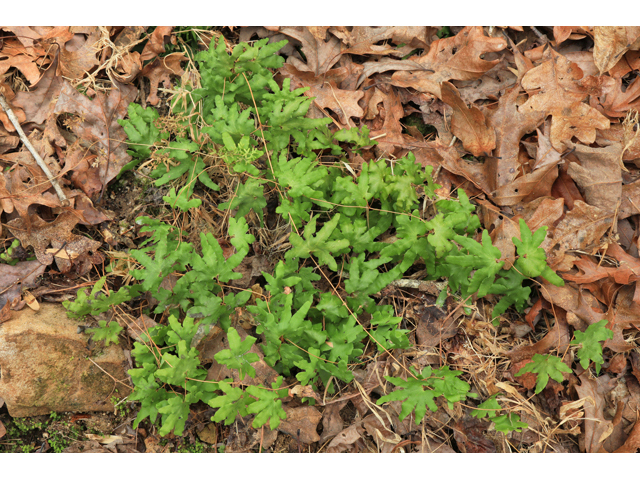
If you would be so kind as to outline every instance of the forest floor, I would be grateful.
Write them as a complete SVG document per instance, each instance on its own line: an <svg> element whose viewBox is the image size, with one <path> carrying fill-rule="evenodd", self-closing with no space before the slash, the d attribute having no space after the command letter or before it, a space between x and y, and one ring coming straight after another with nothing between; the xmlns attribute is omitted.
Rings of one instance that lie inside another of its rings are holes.
<svg viewBox="0 0 640 480"><path fill-rule="evenodd" d="M640 139L637 109L640 104L640 29L627 27L304 27L123 27L0 27L0 92L73 203L66 208L33 162L7 116L0 109L0 200L6 257L18 270L34 257L42 264L39 282L21 285L40 303L69 301L79 288L93 285L107 273L110 292L132 283L128 252L149 239L135 219L146 215L181 227L185 240L199 246L201 232L212 232L226 252L224 203L240 177L217 169L211 177L224 188L217 193L199 184L192 193L201 205L181 213L163 201L184 177L160 186L149 175L155 156L121 173L131 159L122 125L131 103L154 108L166 119L181 84L197 74L195 54L218 42L230 52L237 44L266 38L290 42L278 52L287 62L273 73L280 86L285 78L313 99L308 118L331 118L330 131L366 126L377 145L351 151L339 161L356 179L367 162L402 158L411 152L421 166L432 168L439 199L458 198L458 190L466 191L506 270L518 260L513 238L522 236L517 222L522 218L533 232L546 226L547 237L542 243L548 268L564 280L563 285L548 283L546 273L525 284L532 292L520 310L511 307L494 322L491 312L501 297L497 294L461 296L441 282L427 281L424 262L416 261L403 277L416 283L393 282L372 296L379 305L391 305L411 346L381 351L366 342L358 365L350 362L354 383L334 381L336 390L316 381L313 407L296 396L296 368L287 377L289 396L283 400L289 423L276 430L252 426L253 416L240 417L229 425L210 421L216 410L203 401L191 404L183 433L162 435L148 418L133 428L141 404L128 400L114 407L114 413L61 413L29 418L11 418L6 406L0 407L0 452L118 451L131 452L423 452L635 452L640 445L639 290ZM396 400L380 407L375 402L392 388L382 377L444 364L459 372L477 398L439 404L416 424ZM235 288L260 292L289 247L290 225L277 214L272 191L260 211L247 210L248 226L257 239L237 272L243 273ZM29 222L36 229L61 217L67 210L81 219L56 231L73 246L65 259L57 255L63 242L26 236L18 227ZM146 300L126 302L110 313L123 326L119 343L129 350L134 342L126 319L149 314L156 323L167 326L169 316L144 310ZM313 286L345 297L345 279L309 260L305 264L324 277ZM498 430L492 416L472 415L480 403L494 398L508 418L509 428ZM5 306L0 321L11 321L4 310L26 308L28 297L0 283ZM611 333L592 341L593 355L583 361L588 328L603 320ZM559 358L565 366L518 373L528 365L539 367L542 358ZM243 322L244 308L232 323L257 338L255 323ZM94 244L75 243L71 230L100 244L96 255ZM422 185L412 185L421 199L426 195Z"/></svg>

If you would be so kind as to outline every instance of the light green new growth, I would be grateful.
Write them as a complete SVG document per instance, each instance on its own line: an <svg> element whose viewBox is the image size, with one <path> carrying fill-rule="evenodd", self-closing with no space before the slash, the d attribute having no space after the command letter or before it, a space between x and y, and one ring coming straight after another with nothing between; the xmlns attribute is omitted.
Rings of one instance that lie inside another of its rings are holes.
<svg viewBox="0 0 640 480"><path fill-rule="evenodd" d="M377 401L378 405L391 401L403 401L401 412L399 418L402 421L415 409L415 423L419 424L425 415L427 406L433 413L438 409L434 399L441 396L447 401L452 409L454 402L464 401L468 396L472 398L476 395L468 393L470 389L470 385L457 377L463 373L458 371L451 371L447 365L434 370L430 367L426 367L419 373L410 366L411 373L416 377L405 380L398 378L385 376L386 380L400 388L382 397Z"/></svg>
<svg viewBox="0 0 640 480"><path fill-rule="evenodd" d="M596 364L596 374L599 374L601 367L604 362L603 358L601 342L613 338L613 331L606 328L608 321L605 319L588 326L585 332L577 330L573 333L575 338L570 342L573 345L581 345L577 352L582 368L587 369L591 360Z"/></svg>
<svg viewBox="0 0 640 480"><path fill-rule="evenodd" d="M520 376L526 373L533 373L537 374L535 394L539 394L546 386L550 377L561 384L563 380L562 372L571 373L572 371L568 366L563 363L561 358L548 354L544 355L536 354L532 356L532 361L521 368L514 376Z"/></svg>
<svg viewBox="0 0 640 480"><path fill-rule="evenodd" d="M496 398L498 394L495 394L485 401L478 405L477 409L471 412L471 416L478 418L487 418L493 421L496 430L505 433L516 431L520 432L523 428L527 428L528 424L520 421L520 416L516 414L508 413L498 416L497 411L502 409Z"/></svg>
<svg viewBox="0 0 640 480"><path fill-rule="evenodd" d="M150 294L158 302L151 313L168 315L168 324L154 327L132 351L137 367L129 371L135 387L130 399L142 403L134 428L144 419L161 420L160 434L182 434L191 404L202 401L217 409L212 420L232 424L237 416L255 415L252 425L276 427L286 417L280 401L288 392L282 387L284 375L333 394L336 381L349 382L369 343L377 352L410 347L408 336L394 310L373 297L419 262L426 266L426 280L447 279L451 295L484 297L492 294L501 296L492 313L496 319L511 306L522 311L532 290L523 284L531 275L561 282L547 266L541 245L544 229L532 234L522 220L515 267L505 271L500 253L482 227L465 192L458 189L458 199L437 200L431 167L422 167L411 153L402 159L364 162L356 178L349 172L347 151L361 151L374 145L366 127L332 133L327 126L330 120L305 118L312 101L301 89L291 90L289 78L279 87L271 70L282 66L285 60L275 54L286 42L268 44L267 38L249 45L243 42L228 55L223 42L213 41L208 52L197 53L202 88L194 90L187 84L173 102L170 123L181 127L171 135L158 127L161 119L155 110L131 104L128 119L120 121L130 138L131 167L147 158L162 159L150 174L157 186L171 186L164 200L179 213L203 206L196 192L216 190L229 228L218 237L201 232L198 248L183 239L180 229L153 218L139 218L140 233L149 235L142 247L129 253L140 266L130 274L139 282L104 296L105 277L96 284L90 294L80 290L76 301L65 304L72 316L95 315L119 303ZM280 375L272 389L210 381L193 344L196 333L217 323L226 333L230 348L215 355L215 360L238 372L240 379L255 376L253 365L260 357L249 351L256 340L249 336L242 342L230 319L237 308L245 308L255 319L264 361ZM250 302L252 291L226 288L229 281L243 277L236 270L257 240L252 233L262 227L267 194L277 196L276 212L291 226L290 247L271 273L264 272L266 297ZM385 378L398 389L377 401L403 400L402 419L415 409L417 424L440 396L451 404L473 396L458 372L446 366L439 369L426 368L413 379ZM342 296L319 289L320 272L347 272ZM520 428L517 415L508 415L509 426L498 416L500 429ZM224 239L236 252L226 259L220 243ZM161 286L168 276L178 277L171 289ZM428 214L424 204L435 206L435 214ZM232 181L216 183L224 173Z"/></svg>

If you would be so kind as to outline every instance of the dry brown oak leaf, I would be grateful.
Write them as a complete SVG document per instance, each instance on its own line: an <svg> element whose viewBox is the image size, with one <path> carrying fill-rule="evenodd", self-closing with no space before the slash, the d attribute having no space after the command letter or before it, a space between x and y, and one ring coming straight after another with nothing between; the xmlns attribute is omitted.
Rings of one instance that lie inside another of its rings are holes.
<svg viewBox="0 0 640 480"><path fill-rule="evenodd" d="M140 59L144 62L152 59L165 52L165 43L170 43L174 45L177 43L176 38L172 34L173 26L158 26L152 33L148 41L144 47ZM167 36L169 42L165 42Z"/></svg>
<svg viewBox="0 0 640 480"><path fill-rule="evenodd" d="M578 377L582 385L574 385L580 399L587 399L584 403L585 420L584 421L584 451L587 453L597 453L604 451L603 444L606 438L610 436L614 428L612 421L605 419L604 412L606 404L605 395L614 387L610 385L610 378L606 374L596 379L589 378L589 373L586 371Z"/></svg>
<svg viewBox="0 0 640 480"><path fill-rule="evenodd" d="M364 91L352 91L340 89L338 85L344 78L348 72L342 69L333 69L325 75L317 75L313 73L301 71L291 64L285 64L279 71L285 78L291 78L291 88L307 87L310 89L303 94L309 97L315 97L314 104L321 109L328 109L336 113L342 126L349 127L355 126L349 119L353 117L360 119L364 116L364 111L357 102L364 96Z"/></svg>
<svg viewBox="0 0 640 480"><path fill-rule="evenodd" d="M0 75L4 75L9 69L13 67L20 71L31 85L35 84L41 76L41 65L38 64L42 59L46 52L39 46L25 47L18 39L12 38L5 38L1 46L0 53ZM1 28L6 31L6 26Z"/></svg>
<svg viewBox="0 0 640 480"><path fill-rule="evenodd" d="M15 209L25 222L25 227L28 231L30 227L30 221L28 211L30 205L35 204L45 205L53 208L62 206L58 196L46 191L51 188L51 185L46 179L43 174L40 176L32 176L25 168L21 167L0 175L0 204L5 212L10 213Z"/></svg>
<svg viewBox="0 0 640 480"><path fill-rule="evenodd" d="M520 94L520 85L516 85L499 98L498 105L496 109L486 109L487 124L495 128L496 136L496 146L493 159L487 161L487 173L490 183L488 188L492 191L509 184L518 176L520 164L518 157L520 149L520 141L524 135L532 132L544 122L545 113L537 111L523 111L517 107L517 100Z"/></svg>
<svg viewBox="0 0 640 480"><path fill-rule="evenodd" d="M549 48L546 54L549 58L540 65L527 72L522 79L522 87L529 92L539 92L532 95L518 110L524 113L541 112L552 115L551 134L551 142L555 149L562 152L566 149L564 142L569 140L574 136L584 143L589 144L594 143L596 136L596 129L609 129L610 121L594 108L582 103L588 96L587 88L580 81L584 75L582 70L576 64Z"/></svg>
<svg viewBox="0 0 640 480"><path fill-rule="evenodd" d="M607 84L603 85L602 94L599 98L600 106L595 106L606 115L613 118L626 116L628 111L633 109L637 110L640 109L640 82L637 78L623 89L622 82L622 78L611 78Z"/></svg>
<svg viewBox="0 0 640 480"><path fill-rule="evenodd" d="M76 116L66 122L67 126L75 135L91 145L91 152L97 156L98 166L103 185L107 184L118 175L123 166L131 161L131 157L127 154L126 135L123 129L117 122L127 114L128 105L136 98L137 88L113 82L115 88L110 91L108 95L99 92L91 99L80 93L69 82L65 81L53 113L59 115L68 112Z"/></svg>
<svg viewBox="0 0 640 480"><path fill-rule="evenodd" d="M77 80L81 79L90 71L99 64L97 57L98 50L95 45L101 40L103 33L96 27L89 27L88 36L81 33L74 33L74 27L57 27L42 37L39 42L49 55L53 55L58 54L59 61L56 70L56 74L71 80Z"/></svg>
<svg viewBox="0 0 640 480"><path fill-rule="evenodd" d="M593 31L594 37L594 47L593 51L594 61L601 74L609 71L617 64L628 50L638 50L640 47L638 40L640 36L640 27L608 26L595 26Z"/></svg>
<svg viewBox="0 0 640 480"><path fill-rule="evenodd" d="M617 211L621 202L622 188L622 164L621 160L622 144L617 143L603 148L591 148L587 146L578 144L573 146L575 149L574 154L580 159L580 164L573 162L569 164L567 172L573 179L582 192L588 204L598 207L606 212L613 213Z"/></svg>
<svg viewBox="0 0 640 480"><path fill-rule="evenodd" d="M167 89L171 87L171 75L180 76L185 73L181 66L181 62L189 60L181 53L177 52L163 57L158 57L152 62L144 67L141 72L141 75L147 77L150 82L150 91L147 100L149 104L154 106L158 104L160 100L157 94L161 81Z"/></svg>
<svg viewBox="0 0 640 480"><path fill-rule="evenodd" d="M409 26L410 27L388 26L377 27L361 26L348 27L338 26L329 28L329 32L339 38L347 48L342 52L360 55L392 55L401 58L417 48L427 49L429 42L428 38L431 27ZM376 44L384 41L383 45ZM397 46L404 43L404 47Z"/></svg>
<svg viewBox="0 0 640 480"><path fill-rule="evenodd" d="M554 270L565 271L569 270L577 259L573 256L566 254L566 250L581 250L591 254L591 249L598 247L603 235L611 227L613 219L613 213L606 212L601 209L578 200L574 204L574 208L566 214L549 236L541 245L547 254L547 261Z"/></svg>
<svg viewBox="0 0 640 480"><path fill-rule="evenodd" d="M490 52L499 52L507 47L506 41L501 38L492 38L485 36L482 27L466 27L453 37L440 39L433 42L427 54L417 57L412 57L408 60L391 62L382 69L365 70L369 75L376 72L391 70L405 70L394 73L391 80L392 84L399 87L414 88L419 91L433 94L440 98L440 84L445 81L452 80L468 80L477 79L498 63L498 59L491 61L480 58Z"/></svg>
<svg viewBox="0 0 640 480"><path fill-rule="evenodd" d="M473 156L490 156L492 151L496 146L496 137L494 128L488 125L483 113L473 104L470 109L461 98L459 93L455 86L448 82L441 83L441 97L442 101L451 107L453 111L451 119L451 130L453 134L461 140L466 151L470 152Z"/></svg>
<svg viewBox="0 0 640 480"><path fill-rule="evenodd" d="M56 74L58 62L58 57L55 57L50 67L44 73L40 79L36 84L34 90L27 92L17 92L14 104L19 107L24 111L27 122L32 122L39 125L43 124L52 114L61 91L64 81L61 77Z"/></svg>
<svg viewBox="0 0 640 480"><path fill-rule="evenodd" d="M492 200L498 205L503 206L511 206L523 203L528 203L538 198L543 197L551 196L551 189L558 175L558 170L557 165L562 159L561 155L551 145L549 136L538 130L538 145L536 153L536 160L533 166L533 171L523 175L497 189L493 194ZM494 161L494 159L489 159L489 161Z"/></svg>
<svg viewBox="0 0 640 480"><path fill-rule="evenodd" d="M290 56L286 62L291 64L298 70L302 72L309 72L317 76L323 75L329 71L333 65L337 63L341 56L341 41L333 35L329 34L327 39L326 31L328 27L279 27L278 32L299 41L302 47L300 47L306 58L306 63L295 56Z"/></svg>
<svg viewBox="0 0 640 480"><path fill-rule="evenodd" d="M37 261L20 262L13 266L6 264L0 264L0 291L5 292L0 294L0 307L4 307L7 303L11 303L19 297L22 290L36 286L38 277L44 273L45 267L46 266Z"/></svg>
<svg viewBox="0 0 640 480"><path fill-rule="evenodd" d="M70 269L73 261L81 256L87 256L95 263L100 262L101 256L98 250L102 243L86 237L73 234L72 229L78 223L79 219L72 211L65 211L49 224L37 215L31 215L31 233L27 231L25 222L21 217L8 222L7 226L13 235L21 241L22 247L33 246L38 261L44 265L50 265L53 261L55 255L56 263L60 271L66 272Z"/></svg>

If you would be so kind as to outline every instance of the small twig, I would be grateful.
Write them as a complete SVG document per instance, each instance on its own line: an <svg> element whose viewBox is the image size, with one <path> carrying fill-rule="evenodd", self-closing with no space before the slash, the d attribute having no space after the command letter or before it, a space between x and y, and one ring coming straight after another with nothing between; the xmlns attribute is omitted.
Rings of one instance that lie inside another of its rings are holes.
<svg viewBox="0 0 640 480"><path fill-rule="evenodd" d="M538 38L539 38L543 45L548 43L549 42L548 37L534 26L530 26L531 30L535 33Z"/></svg>
<svg viewBox="0 0 640 480"><path fill-rule="evenodd" d="M11 122L14 126L20 138L34 158L36 162L43 171L53 186L63 206L68 206L70 203L55 177L50 171L38 153L28 139L23 131L17 118L9 106L3 94L0 92L0 104L6 113Z"/></svg>

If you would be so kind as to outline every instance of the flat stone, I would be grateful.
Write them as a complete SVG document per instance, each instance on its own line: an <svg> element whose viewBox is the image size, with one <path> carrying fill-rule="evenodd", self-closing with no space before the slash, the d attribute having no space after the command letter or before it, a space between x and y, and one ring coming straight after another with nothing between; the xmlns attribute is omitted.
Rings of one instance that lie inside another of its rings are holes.
<svg viewBox="0 0 640 480"><path fill-rule="evenodd" d="M112 397L121 398L131 392L130 383L126 374L127 362L120 346L112 344L104 348L101 341L90 351L88 347L89 333L78 333L78 321L67 317L66 310L61 305L43 303L37 313L28 308L14 313L10 320L0 325L0 396L6 403L11 417L25 417L60 412L113 411Z"/></svg>

